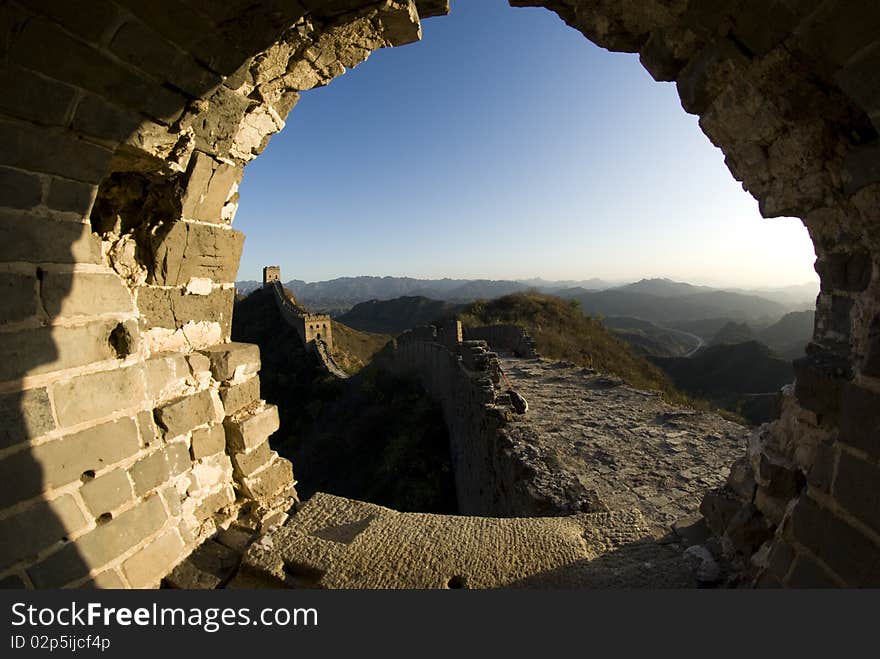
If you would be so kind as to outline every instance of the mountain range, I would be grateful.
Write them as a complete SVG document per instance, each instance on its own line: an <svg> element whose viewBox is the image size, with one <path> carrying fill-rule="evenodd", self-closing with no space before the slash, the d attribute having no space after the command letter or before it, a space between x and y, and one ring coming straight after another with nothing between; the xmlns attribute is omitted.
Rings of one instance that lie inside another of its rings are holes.
<svg viewBox="0 0 880 659"><path fill-rule="evenodd" d="M552 281L539 278L520 280L456 279L418 279L406 277L383 277L363 276L339 278L321 282L289 281L284 285L293 292L299 302L313 310L339 314L362 302L417 296L453 303L468 303L478 299L492 299L516 292L533 290L579 301L585 313L607 316L625 316L667 324L714 318L769 323L776 321L787 312L813 308L819 284L812 284L755 290L714 288L655 278L622 285L596 278L580 281ZM251 280L236 282L237 292L246 294L259 287L261 283Z"/></svg>

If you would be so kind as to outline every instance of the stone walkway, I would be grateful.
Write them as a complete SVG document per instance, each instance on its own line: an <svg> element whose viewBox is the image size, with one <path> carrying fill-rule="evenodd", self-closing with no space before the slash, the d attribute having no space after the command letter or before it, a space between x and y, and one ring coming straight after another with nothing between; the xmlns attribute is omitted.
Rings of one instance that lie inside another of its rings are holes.
<svg viewBox="0 0 880 659"><path fill-rule="evenodd" d="M528 400L529 411L506 427L515 449L535 469L534 484L550 500L557 501L558 515L582 511L639 509L660 533L667 531L674 521L696 515L704 492L723 483L733 462L744 454L750 430L714 414L670 406L655 393L636 390L617 380L568 363L536 359L501 358L502 367L514 388Z"/></svg>

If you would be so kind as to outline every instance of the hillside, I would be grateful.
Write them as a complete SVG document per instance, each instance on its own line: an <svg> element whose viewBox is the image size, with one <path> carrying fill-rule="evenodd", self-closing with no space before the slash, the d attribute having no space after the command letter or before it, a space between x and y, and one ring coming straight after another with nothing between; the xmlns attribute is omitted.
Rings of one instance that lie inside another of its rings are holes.
<svg viewBox="0 0 880 659"><path fill-rule="evenodd" d="M766 346L756 340L742 343L716 345L703 348L690 358L652 358L653 362L664 370L678 388L692 396L708 399L719 405L735 411L740 408L743 395L776 392L783 386L792 382L794 377L792 364L774 353Z"/></svg>
<svg viewBox="0 0 880 659"><path fill-rule="evenodd" d="M744 323L738 323L731 321L722 326L715 334L710 341L710 345L733 344L754 341L755 337L750 327Z"/></svg>
<svg viewBox="0 0 880 659"><path fill-rule="evenodd" d="M814 325L815 310L788 313L772 325L758 332L757 337L781 356L790 359L795 359L804 355L804 350L812 337Z"/></svg>
<svg viewBox="0 0 880 659"><path fill-rule="evenodd" d="M338 317L338 321L358 330L389 335L396 335L414 327L453 315L459 307L449 303L420 296L405 296L390 300L372 300L355 305L352 309Z"/></svg>
<svg viewBox="0 0 880 659"><path fill-rule="evenodd" d="M630 316L668 325L672 323L718 317L725 317L742 321L747 320L778 319L786 313L786 308L780 304L755 296L712 290L672 296L663 296L631 290L624 287L595 292L575 290L566 291L565 296L578 300L585 314L608 316Z"/></svg>
<svg viewBox="0 0 880 659"><path fill-rule="evenodd" d="M525 327L536 341L538 351L545 357L568 361L621 377L634 387L662 391L669 401L686 402L686 398L675 387L663 371L629 347L627 343L616 337L598 320L584 315L575 301L569 301L553 296L531 292L511 294L495 300L474 302L459 313L458 317L466 327L502 323L512 323Z"/></svg>
<svg viewBox="0 0 880 659"><path fill-rule="evenodd" d="M602 323L618 337L626 341L640 354L647 356L681 357L686 356L701 346L703 342L693 335L677 330L660 327L648 321L629 317L613 317L602 318Z"/></svg>
<svg viewBox="0 0 880 659"><path fill-rule="evenodd" d="M339 321L333 319L332 324L333 340L334 346L332 352L334 360L349 374L356 373L367 365L371 360L374 354L384 346L392 337L387 334L380 334L354 329Z"/></svg>

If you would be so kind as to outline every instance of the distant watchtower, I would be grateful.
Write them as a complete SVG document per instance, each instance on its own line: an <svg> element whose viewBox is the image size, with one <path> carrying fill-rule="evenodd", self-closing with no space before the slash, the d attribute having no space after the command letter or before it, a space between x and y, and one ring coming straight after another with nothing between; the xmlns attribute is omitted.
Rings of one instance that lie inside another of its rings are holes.
<svg viewBox="0 0 880 659"><path fill-rule="evenodd" d="M263 285L266 286L274 282L281 282L280 273L280 266L265 266L263 269Z"/></svg>

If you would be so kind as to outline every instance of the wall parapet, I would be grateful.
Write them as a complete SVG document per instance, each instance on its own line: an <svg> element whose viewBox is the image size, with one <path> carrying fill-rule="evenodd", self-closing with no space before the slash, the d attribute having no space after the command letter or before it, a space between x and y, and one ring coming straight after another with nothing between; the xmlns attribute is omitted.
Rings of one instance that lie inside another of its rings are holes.
<svg viewBox="0 0 880 659"><path fill-rule="evenodd" d="M481 340L486 341L492 349L501 352L510 353L517 357L526 358L536 358L541 357L537 350L536 343L529 333L522 327L512 324L497 324L477 327L465 327L463 331L465 339Z"/></svg>

